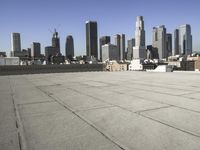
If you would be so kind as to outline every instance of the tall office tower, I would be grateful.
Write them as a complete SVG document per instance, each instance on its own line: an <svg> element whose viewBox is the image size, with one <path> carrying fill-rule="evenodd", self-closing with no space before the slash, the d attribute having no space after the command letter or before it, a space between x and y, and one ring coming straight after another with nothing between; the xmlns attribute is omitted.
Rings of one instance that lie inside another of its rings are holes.
<svg viewBox="0 0 200 150"><path fill-rule="evenodd" d="M120 46L121 48L120 43L120 38L121 38L119 34L117 34L114 36L115 42L116 47L117 45L117 51L119 59L120 57Z"/></svg>
<svg viewBox="0 0 200 150"><path fill-rule="evenodd" d="M55 47L58 54L59 52L60 54L60 40L58 36L58 33L55 28L52 39L52 47Z"/></svg>
<svg viewBox="0 0 200 150"><path fill-rule="evenodd" d="M179 26L179 54L181 54L188 55L192 53L192 41L191 28L189 24L185 24L187 25L183 25Z"/></svg>
<svg viewBox="0 0 200 150"><path fill-rule="evenodd" d="M175 29L174 34L174 50L173 55L176 56L174 55L179 55L179 30L177 29Z"/></svg>
<svg viewBox="0 0 200 150"><path fill-rule="evenodd" d="M102 46L106 44L109 44L110 42L110 36L104 36L100 38L99 42L100 56L100 61L102 61Z"/></svg>
<svg viewBox="0 0 200 150"><path fill-rule="evenodd" d="M11 36L11 51L14 52L21 52L21 42L20 33L12 33Z"/></svg>
<svg viewBox="0 0 200 150"><path fill-rule="evenodd" d="M120 34L122 35L116 34L115 37L115 44L117 47L117 49L119 57L120 60L124 60L125 58L125 34Z"/></svg>
<svg viewBox="0 0 200 150"><path fill-rule="evenodd" d="M126 49L125 42L125 34L122 34L120 38L120 60L125 60L125 47Z"/></svg>
<svg viewBox="0 0 200 150"><path fill-rule="evenodd" d="M143 16L137 16L136 23L135 38L135 47L133 47L133 58L136 59L145 59L147 56L145 44L145 36L144 23Z"/></svg>
<svg viewBox="0 0 200 150"><path fill-rule="evenodd" d="M166 34L166 45L167 57L172 56L172 34L168 34L170 33Z"/></svg>
<svg viewBox="0 0 200 150"><path fill-rule="evenodd" d="M159 58L159 59L163 59L167 58L166 42L166 29L164 25L156 27L153 28L153 48L158 50Z"/></svg>
<svg viewBox="0 0 200 150"><path fill-rule="evenodd" d="M35 59L36 58L40 58L41 52L41 47L40 43L36 42L33 42L31 46L31 57Z"/></svg>
<svg viewBox="0 0 200 150"><path fill-rule="evenodd" d="M89 57L94 56L97 60L98 58L98 39L97 26L97 22L91 21L87 21L86 24L86 55Z"/></svg>
<svg viewBox="0 0 200 150"><path fill-rule="evenodd" d="M66 58L71 59L74 57L74 41L72 35L68 35L70 36L67 36L66 41L66 45L65 50L66 54Z"/></svg>
<svg viewBox="0 0 200 150"><path fill-rule="evenodd" d="M127 53L127 60L132 60L133 58L133 48L135 45L135 39L133 38L127 41L129 42L126 44L128 44Z"/></svg>

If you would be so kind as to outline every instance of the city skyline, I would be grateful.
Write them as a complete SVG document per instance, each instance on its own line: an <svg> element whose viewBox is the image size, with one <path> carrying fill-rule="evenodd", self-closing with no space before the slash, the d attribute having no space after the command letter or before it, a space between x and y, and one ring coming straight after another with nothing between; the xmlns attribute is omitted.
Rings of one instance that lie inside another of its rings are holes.
<svg viewBox="0 0 200 150"><path fill-rule="evenodd" d="M47 30L56 28L60 36L60 45L62 54L65 54L65 40L67 35L72 35L76 44L74 45L75 55L85 55L86 50L85 47L85 21L90 20L98 21L98 39L102 36L106 35L111 36L111 43L114 43L114 35L122 33L126 35L126 41L129 39L134 38L135 24L135 20L136 16L141 15L143 16L145 21L146 41L146 45L152 45L152 27L164 24L168 32L173 34L175 29L179 26L185 24L190 24L192 29L193 41L193 50L195 51L200 49L200 32L199 28L200 24L199 20L197 20L199 11L198 6L199 2L195 0L189 2L185 2L178 0L175 2L169 1L164 6L168 11L162 11L163 8L163 3L157 0L150 1L145 0L138 2L133 2L129 0L125 2L121 1L116 2L115 0L105 1L107 5L104 5L104 0L100 2L95 2L88 0L83 2L79 0L71 1L49 1L48 4L37 0L33 1L25 1L21 0L16 2L9 0L8 1L4 1L0 7L2 21L1 23L3 28L0 29L0 50L9 53L11 49L10 38L10 34L13 32L17 32L21 34L21 48L25 49L30 47L32 42L41 42L41 52L44 53L44 47L50 45L51 41L51 33ZM49 8L53 7L57 10L55 11ZM189 8L186 12L185 8ZM120 11L119 8L123 8Z"/></svg>

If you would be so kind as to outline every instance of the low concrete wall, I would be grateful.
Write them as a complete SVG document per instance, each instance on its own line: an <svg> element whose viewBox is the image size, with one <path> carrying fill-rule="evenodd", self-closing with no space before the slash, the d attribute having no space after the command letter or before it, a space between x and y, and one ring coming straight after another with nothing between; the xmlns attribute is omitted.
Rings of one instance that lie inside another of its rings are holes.
<svg viewBox="0 0 200 150"><path fill-rule="evenodd" d="M73 72L80 72L97 71L103 71L103 65L101 64L82 64L84 65L78 64L71 64L69 65L40 65L22 66L0 66L0 75L16 75L29 74L33 74L50 73L56 73Z"/></svg>

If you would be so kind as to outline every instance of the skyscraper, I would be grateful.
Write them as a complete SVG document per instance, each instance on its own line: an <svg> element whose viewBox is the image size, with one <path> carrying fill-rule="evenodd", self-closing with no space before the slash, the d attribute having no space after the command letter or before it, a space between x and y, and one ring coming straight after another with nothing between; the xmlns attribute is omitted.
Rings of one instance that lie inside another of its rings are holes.
<svg viewBox="0 0 200 150"><path fill-rule="evenodd" d="M174 50L173 55L179 55L179 30L177 29L175 29L174 34Z"/></svg>
<svg viewBox="0 0 200 150"><path fill-rule="evenodd" d="M192 53L192 41L191 28L189 24L187 24L179 26L179 54L182 54L187 55Z"/></svg>
<svg viewBox="0 0 200 150"><path fill-rule="evenodd" d="M166 34L166 45L167 57L172 56L172 34L168 34L170 33Z"/></svg>
<svg viewBox="0 0 200 150"><path fill-rule="evenodd" d="M120 41L120 60L125 60L125 34L121 34Z"/></svg>
<svg viewBox="0 0 200 150"><path fill-rule="evenodd" d="M100 38L99 42L100 56L100 61L102 61L102 46L106 44L110 43L110 36L104 36Z"/></svg>
<svg viewBox="0 0 200 150"><path fill-rule="evenodd" d="M122 35L116 34L114 38L115 38L115 44L117 47L117 49L119 57L120 60L124 60L125 58L125 34L120 34Z"/></svg>
<svg viewBox="0 0 200 150"><path fill-rule="evenodd" d="M97 42L98 38L97 27L97 22L91 21L87 21L86 24L86 55L89 57L94 56L97 60L98 58L98 43L97 45L98 41Z"/></svg>
<svg viewBox="0 0 200 150"><path fill-rule="evenodd" d="M133 58L136 59L145 59L147 57L146 54L145 40L145 36L144 23L143 16L137 16L136 23L135 38L135 47L133 49Z"/></svg>
<svg viewBox="0 0 200 150"><path fill-rule="evenodd" d="M21 52L21 42L20 33L12 33L11 36L11 51L14 52Z"/></svg>
<svg viewBox="0 0 200 150"><path fill-rule="evenodd" d="M58 33L55 28L52 39L52 47L56 48L58 54L59 52L60 54L60 40L58 36Z"/></svg>
<svg viewBox="0 0 200 150"><path fill-rule="evenodd" d="M115 42L116 47L117 45L117 51L119 59L120 59L120 46L121 48L120 43L120 38L121 38L119 34L117 34L114 36Z"/></svg>
<svg viewBox="0 0 200 150"><path fill-rule="evenodd" d="M70 36L67 36L66 41L66 45L65 50L66 54L66 58L71 59L74 57L74 41L72 35L68 35Z"/></svg>
<svg viewBox="0 0 200 150"><path fill-rule="evenodd" d="M40 43L36 42L33 42L31 46L31 57L34 58L39 58L41 54L41 47Z"/></svg>
<svg viewBox="0 0 200 150"><path fill-rule="evenodd" d="M132 60L133 58L133 48L135 45L135 39L133 38L127 41L129 42L126 44L128 44L127 53L127 60Z"/></svg>
<svg viewBox="0 0 200 150"><path fill-rule="evenodd" d="M163 59L167 58L166 42L166 29L164 25L156 27L153 28L153 48L158 50L159 58L159 59Z"/></svg>

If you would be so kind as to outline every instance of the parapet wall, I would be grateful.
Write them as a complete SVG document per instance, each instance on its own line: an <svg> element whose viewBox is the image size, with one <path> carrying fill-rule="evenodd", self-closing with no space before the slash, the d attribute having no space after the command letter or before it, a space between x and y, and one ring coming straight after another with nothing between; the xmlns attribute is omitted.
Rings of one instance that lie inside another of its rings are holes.
<svg viewBox="0 0 200 150"><path fill-rule="evenodd" d="M32 74L50 73L56 73L73 72L80 72L97 71L103 71L103 65L101 64L71 64L69 65L40 65L22 66L0 66L0 75L15 75Z"/></svg>

